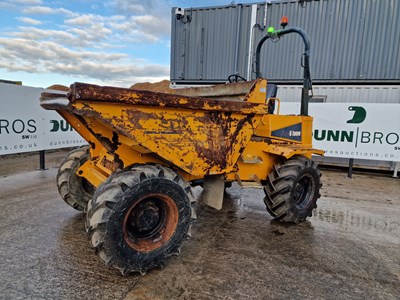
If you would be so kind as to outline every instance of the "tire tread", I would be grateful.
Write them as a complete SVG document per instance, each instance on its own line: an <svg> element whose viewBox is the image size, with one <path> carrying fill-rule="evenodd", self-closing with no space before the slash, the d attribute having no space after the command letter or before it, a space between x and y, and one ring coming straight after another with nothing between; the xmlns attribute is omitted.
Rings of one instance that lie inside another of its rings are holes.
<svg viewBox="0 0 400 300"><path fill-rule="evenodd" d="M90 199L90 195L86 193L74 193L70 188L70 184L77 184L72 182L75 180L70 176L75 176L72 173L77 164L82 164L90 158L89 148L88 146L85 146L72 150L63 160L60 164L56 178L57 187L60 195L65 202L70 206L79 211L85 211L87 208L87 203Z"/></svg>
<svg viewBox="0 0 400 300"><path fill-rule="evenodd" d="M280 221L298 223L305 220L305 218L312 215L312 210L317 207L316 202L320 195L319 191L322 185L319 179L322 175L318 168L316 163L310 159L300 156L296 156L283 163L275 164L265 183L264 189L265 195L264 201L267 210L271 216ZM317 180L315 188L315 195L313 195L313 202L308 210L304 213L296 208L291 199L291 191L300 172L305 169L316 173Z"/></svg>
<svg viewBox="0 0 400 300"><path fill-rule="evenodd" d="M191 216L192 220L195 218L194 211L195 200L193 194L190 184L185 181L176 173L170 169L161 165L153 164L146 164L144 165L133 165L128 169L115 173L106 180L96 191L92 200L89 201L87 214L86 229L91 246L92 246L106 265L117 269L124 275L133 272L145 273L149 269L164 265L167 258L176 253L181 245L175 247L164 253L155 261L144 263L142 265L134 267L124 265L122 261L110 250L109 250L104 242L107 238L107 225L108 217L114 212L113 208L116 203L116 198L125 191L133 187L150 178L164 178L175 182L180 185L187 195L192 207L192 212Z"/></svg>

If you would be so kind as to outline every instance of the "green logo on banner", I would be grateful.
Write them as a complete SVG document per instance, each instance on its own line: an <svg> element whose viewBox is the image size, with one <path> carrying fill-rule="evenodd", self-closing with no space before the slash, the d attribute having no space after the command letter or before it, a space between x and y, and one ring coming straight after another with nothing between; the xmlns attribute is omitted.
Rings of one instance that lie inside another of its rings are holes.
<svg viewBox="0 0 400 300"><path fill-rule="evenodd" d="M354 112L353 118L347 121L347 123L358 124L362 123L365 120L366 116L366 111L363 107L357 106L351 106L347 109Z"/></svg>

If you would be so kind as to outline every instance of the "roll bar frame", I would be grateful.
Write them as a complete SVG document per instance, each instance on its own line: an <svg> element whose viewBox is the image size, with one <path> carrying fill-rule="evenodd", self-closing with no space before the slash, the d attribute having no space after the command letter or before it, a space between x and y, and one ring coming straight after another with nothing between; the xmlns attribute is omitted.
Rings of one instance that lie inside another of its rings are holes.
<svg viewBox="0 0 400 300"><path fill-rule="evenodd" d="M311 97L310 92L312 89L312 83L311 79L309 62L310 48L310 40L306 32L302 28L296 27L293 27L285 29L277 30L271 33L269 33L261 39L257 45L255 62L256 64L256 78L261 78L260 65L260 52L264 42L270 38L280 37L287 34L292 33L297 33L302 37L305 47L304 54L303 52L302 66L304 70L303 75L303 83L301 99L301 104L300 115L308 116L308 104Z"/></svg>

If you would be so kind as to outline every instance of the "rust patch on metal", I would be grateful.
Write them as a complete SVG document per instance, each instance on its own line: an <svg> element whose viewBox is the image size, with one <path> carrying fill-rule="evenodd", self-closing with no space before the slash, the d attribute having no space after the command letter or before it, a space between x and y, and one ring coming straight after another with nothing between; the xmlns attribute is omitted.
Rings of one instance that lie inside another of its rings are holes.
<svg viewBox="0 0 400 300"><path fill-rule="evenodd" d="M95 132L84 117L91 117L101 121L103 124L107 124L108 126L112 126L112 123L107 119L102 117L100 113L95 111L87 104L84 105L84 110L78 110L74 108L73 110L74 114L90 132L103 146L110 154L114 155L114 159L113 166L107 167L105 164L104 167L105 167L113 172L118 169L124 169L124 162L120 159L119 155L115 153L121 144L119 141L119 135L117 131L113 131L113 135L111 140ZM95 144L90 143L91 147L95 150Z"/></svg>
<svg viewBox="0 0 400 300"><path fill-rule="evenodd" d="M142 120L152 119L155 120L159 119L159 116L155 113L149 113L133 108L128 108L130 109L126 109L125 113L126 113L131 123L133 128L136 130L146 130L146 128L143 128L142 124L139 122ZM168 123L170 123L165 121L164 124ZM164 119L163 117L160 118Z"/></svg>
<svg viewBox="0 0 400 300"><path fill-rule="evenodd" d="M207 133L207 140L209 147L205 148L202 144L195 143L196 150L203 159L212 167L217 166L222 169L226 168L227 162L226 158L232 147L232 141L230 136L230 132L231 124L234 120L230 116L230 114L226 114L225 120L222 113L218 112L210 112L205 115L203 120L201 120L204 124L208 124L212 123L216 124L219 128L215 131L211 130Z"/></svg>
<svg viewBox="0 0 400 300"><path fill-rule="evenodd" d="M217 124L220 129L215 131L210 130L207 134L207 141L208 147L205 147L204 144L194 140L193 142L199 156L209 165L209 169L216 167L220 168L222 170L227 168L228 164L228 156L233 154L234 150L233 148L237 143L237 139L243 128L244 124L248 123L252 124L253 115L248 115L244 118L241 119L233 118L230 113L210 112L203 117L201 121L205 124ZM245 149L243 144L240 149L240 154ZM234 128L233 132L230 131Z"/></svg>
<svg viewBox="0 0 400 300"><path fill-rule="evenodd" d="M121 168L120 163L114 160L115 161L108 160L105 156L101 159L100 163L102 166L109 170L113 173L114 172L118 169Z"/></svg>
<svg viewBox="0 0 400 300"><path fill-rule="evenodd" d="M112 126L111 122L107 119L102 117L101 113L98 112L93 110L88 104L84 104L84 109L82 110L78 110L74 108L73 107L72 111L74 114L85 126L96 138L110 153L114 153L120 143L118 143L118 137L117 138L117 142L108 139L100 134L94 132L94 131L88 123L85 117L91 117L101 121L104 125L105 124L109 126ZM113 138L115 133L118 136L118 133L113 132Z"/></svg>
<svg viewBox="0 0 400 300"><path fill-rule="evenodd" d="M64 93L60 92L56 93L52 92L43 92L42 94L41 92L40 101L42 101L51 100L61 98L66 98L67 93L66 92Z"/></svg>

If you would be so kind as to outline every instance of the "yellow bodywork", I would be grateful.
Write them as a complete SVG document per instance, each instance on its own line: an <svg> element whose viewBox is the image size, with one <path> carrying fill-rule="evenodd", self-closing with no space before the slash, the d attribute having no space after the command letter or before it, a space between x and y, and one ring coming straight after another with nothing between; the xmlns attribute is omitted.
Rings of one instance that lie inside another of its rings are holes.
<svg viewBox="0 0 400 300"><path fill-rule="evenodd" d="M324 152L312 148L312 118L308 116L269 114L266 96L266 80L260 79L255 81L247 94L242 101L232 101L158 93L109 87L102 87L77 83L73 85L67 99L60 99L59 95L42 95L41 104L44 108L57 110L91 146L91 159L81 166L77 173L96 187L117 170L126 168L134 164L157 163L173 168L188 181L200 179L207 175L224 174L227 181L253 181L260 182L265 181L274 164L298 154L309 158L313 154L320 154Z"/></svg>

